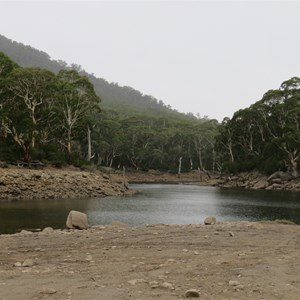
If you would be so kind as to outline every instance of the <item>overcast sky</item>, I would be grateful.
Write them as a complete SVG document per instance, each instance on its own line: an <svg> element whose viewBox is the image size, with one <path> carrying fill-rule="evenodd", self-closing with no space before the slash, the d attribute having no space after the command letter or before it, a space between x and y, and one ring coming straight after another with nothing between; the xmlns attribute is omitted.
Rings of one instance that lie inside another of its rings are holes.
<svg viewBox="0 0 300 300"><path fill-rule="evenodd" d="M278 87L283 81L295 76L300 76L300 2L276 1L180 1L141 1L135 2L117 1L47 1L30 2L0 1L0 34L14 40L46 52L54 59L61 59L69 63L76 63L82 66L85 70L109 81L133 87L145 94L149 94L182 112L199 113L221 121L225 116L231 117L236 110L247 107L261 98L267 90Z"/></svg>

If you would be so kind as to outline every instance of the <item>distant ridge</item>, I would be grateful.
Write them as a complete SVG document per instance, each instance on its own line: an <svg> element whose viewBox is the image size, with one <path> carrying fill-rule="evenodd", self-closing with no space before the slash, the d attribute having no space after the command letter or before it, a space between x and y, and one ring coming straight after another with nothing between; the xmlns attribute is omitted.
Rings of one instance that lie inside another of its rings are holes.
<svg viewBox="0 0 300 300"><path fill-rule="evenodd" d="M63 68L71 67L88 77L93 84L96 92L101 99L103 108L120 112L141 112L146 109L149 114L149 110L155 113L161 112L175 114L182 117L185 116L190 118L194 115L190 114L187 115L176 111L169 106L165 105L163 101L157 99L152 96L143 94L139 91L127 86L120 86L115 83L110 83L104 79L96 77L92 74L87 73L80 65L74 64L69 65L69 64L61 60L52 60L49 54L45 52L36 49L32 47L9 39L2 35L0 35L0 51L8 55L13 60L23 67L38 67L47 69L55 73L57 73Z"/></svg>

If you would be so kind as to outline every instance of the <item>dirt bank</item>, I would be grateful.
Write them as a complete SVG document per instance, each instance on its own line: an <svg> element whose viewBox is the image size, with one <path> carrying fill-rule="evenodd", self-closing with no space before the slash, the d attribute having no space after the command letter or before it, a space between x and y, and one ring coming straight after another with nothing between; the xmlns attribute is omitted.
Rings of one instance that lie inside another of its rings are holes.
<svg viewBox="0 0 300 300"><path fill-rule="evenodd" d="M105 300L126 299L144 300L149 299L182 299L188 289L195 289L199 294L201 299L275 299L298 300L300 293L300 235L299 226L267 223L238 222L240 223L222 223L210 226L198 225L177 226L157 225L134 228L115 223L109 226L97 226L85 231L72 231L47 229L39 233L24 232L12 235L0 235L0 299L11 300L44 299L101 299Z"/></svg>
<svg viewBox="0 0 300 300"><path fill-rule="evenodd" d="M78 169L69 167L69 168L60 169L47 167L40 170L12 167L10 168L0 168L0 200L14 200L63 198L94 197L101 197L115 195L121 195L129 192L126 183L124 185L124 179L120 177L114 180L110 176L97 171L94 172L82 171Z"/></svg>

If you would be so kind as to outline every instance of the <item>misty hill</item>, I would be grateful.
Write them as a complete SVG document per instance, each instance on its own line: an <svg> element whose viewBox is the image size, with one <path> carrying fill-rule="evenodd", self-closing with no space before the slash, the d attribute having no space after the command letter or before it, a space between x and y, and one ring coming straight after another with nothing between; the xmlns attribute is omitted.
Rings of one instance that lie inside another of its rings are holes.
<svg viewBox="0 0 300 300"><path fill-rule="evenodd" d="M52 60L50 56L46 53L29 46L11 40L0 34L0 51L7 55L18 64L23 67L38 67L47 69L57 74L62 68L70 67L75 69L82 74L88 77L90 81L94 84L95 91L102 101L101 108L108 110L112 110L127 114L148 112L146 113L148 114L152 113L156 115L159 113L175 115L176 117L187 118L193 118L193 114L187 114L179 113L163 103L164 102L149 95L145 95L131 87L125 86L122 87L115 83L110 83L104 79L95 77L95 76L84 71L80 65L74 64L69 65L65 62L61 60Z"/></svg>

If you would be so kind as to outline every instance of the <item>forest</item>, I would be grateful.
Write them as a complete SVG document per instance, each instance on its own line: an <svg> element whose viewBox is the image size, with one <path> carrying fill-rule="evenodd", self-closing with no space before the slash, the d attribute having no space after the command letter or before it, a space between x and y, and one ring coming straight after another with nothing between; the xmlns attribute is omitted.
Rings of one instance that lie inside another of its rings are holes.
<svg viewBox="0 0 300 300"><path fill-rule="evenodd" d="M10 162L21 160L27 163L38 160L47 163L53 163L57 165L70 164L80 165L90 163L100 166L117 167L127 167L144 170L155 169L175 171L180 163L183 171L199 167L203 168L214 169L216 165L214 146L214 137L217 132L217 121L201 119L172 112L161 111L160 113L148 109L147 113L140 111L119 113L112 109L101 110L100 97L96 95L94 88L88 78L79 74L76 70L69 68L62 69L56 74L44 69L36 68L24 68L19 66L6 55L1 52L0 57L0 97L1 101L0 118L1 123L0 146L0 160Z"/></svg>
<svg viewBox="0 0 300 300"><path fill-rule="evenodd" d="M180 113L151 96L145 95L130 87L122 87L115 83L110 83L84 71L81 66L60 61L52 61L48 54L0 36L0 72L0 161L15 162L19 160L29 163L36 160L60 166L66 164L103 166L117 168L129 168L141 170L148 170L152 169L173 172L194 170L213 171L233 173L256 170L268 174L279 170L288 171L297 178L298 174L300 149L300 80L297 76L283 82L277 89L267 91L262 98L249 107L235 112L232 118L225 117L220 125L217 121L189 114Z"/></svg>

